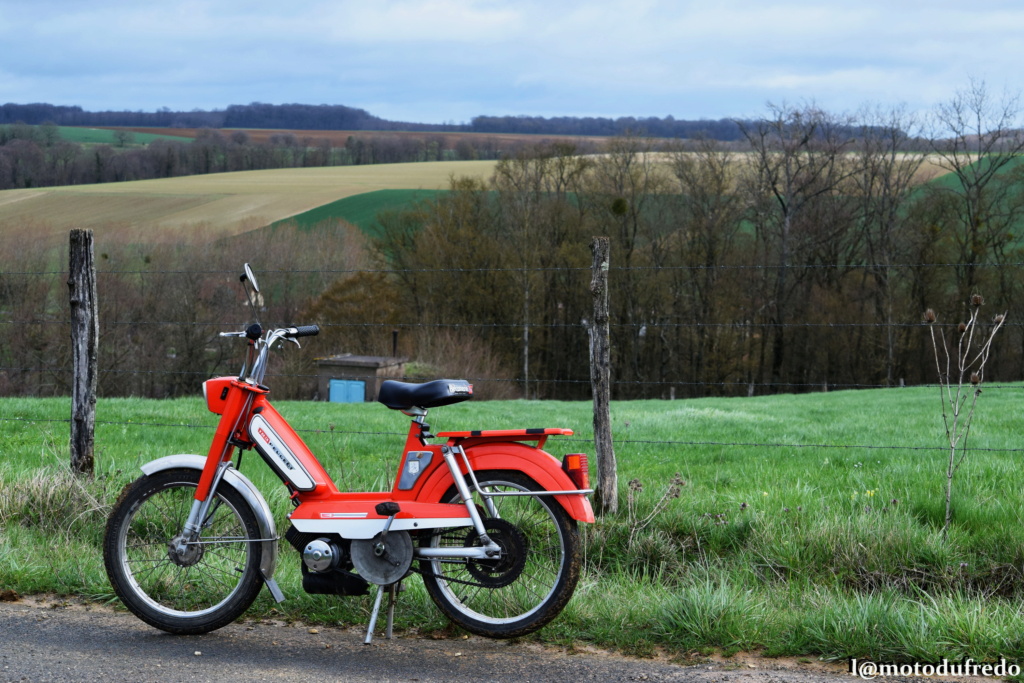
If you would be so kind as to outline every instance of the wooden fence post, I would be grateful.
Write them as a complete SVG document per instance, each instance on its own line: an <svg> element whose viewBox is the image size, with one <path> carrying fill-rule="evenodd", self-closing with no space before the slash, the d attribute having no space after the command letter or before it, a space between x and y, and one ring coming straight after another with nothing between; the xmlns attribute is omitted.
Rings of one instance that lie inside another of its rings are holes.
<svg viewBox="0 0 1024 683"><path fill-rule="evenodd" d="M590 360L594 418L594 434L598 475L598 482L595 488L595 500L599 514L615 514L618 508L616 460L613 447L610 408L610 385L611 381L608 277L610 242L609 237L594 237L591 247L593 254L592 278L590 287L593 300L593 319L590 326Z"/></svg>
<svg viewBox="0 0 1024 683"><path fill-rule="evenodd" d="M72 389L70 455L72 470L80 474L92 475L94 468L94 438L97 374L98 310L93 241L92 230L73 229L70 234L69 269L68 283L70 299L72 356Z"/></svg>

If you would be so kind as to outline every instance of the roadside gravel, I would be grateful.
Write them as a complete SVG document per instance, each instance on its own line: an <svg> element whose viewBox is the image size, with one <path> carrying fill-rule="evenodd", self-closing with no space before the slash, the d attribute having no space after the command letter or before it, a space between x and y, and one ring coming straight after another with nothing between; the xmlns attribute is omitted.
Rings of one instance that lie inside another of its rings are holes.
<svg viewBox="0 0 1024 683"><path fill-rule="evenodd" d="M632 659L594 650L572 653L536 645L465 637L438 640L411 635L388 641L380 634L371 646L364 645L362 629L284 624L271 621L237 622L205 636L170 636L150 627L128 613L90 604L47 598L24 598L0 604L0 681L66 682L91 681L209 681L226 682L276 681L426 682L535 681L686 681L750 683L804 683L852 680L844 665L778 660L745 656L684 666L657 659Z"/></svg>

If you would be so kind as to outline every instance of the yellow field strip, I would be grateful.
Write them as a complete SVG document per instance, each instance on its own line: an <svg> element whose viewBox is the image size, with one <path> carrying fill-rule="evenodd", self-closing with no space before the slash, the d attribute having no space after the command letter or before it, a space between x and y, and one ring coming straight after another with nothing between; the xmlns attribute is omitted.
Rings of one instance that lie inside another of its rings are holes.
<svg viewBox="0 0 1024 683"><path fill-rule="evenodd" d="M382 189L446 189L452 176L490 177L494 167L494 161L464 161L289 169L226 173L121 183L0 191L0 237L51 241L63 238L72 227L95 229L98 238L115 236L139 242L169 242L206 237L214 239L251 230L349 196Z"/></svg>

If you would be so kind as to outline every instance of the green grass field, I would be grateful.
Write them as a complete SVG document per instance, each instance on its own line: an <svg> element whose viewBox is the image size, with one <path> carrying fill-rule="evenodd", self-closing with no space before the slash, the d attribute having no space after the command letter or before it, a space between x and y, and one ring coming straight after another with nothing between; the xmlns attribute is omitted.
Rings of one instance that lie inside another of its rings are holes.
<svg viewBox="0 0 1024 683"><path fill-rule="evenodd" d="M362 193L320 206L274 224L293 223L304 229L309 229L325 221L341 219L359 227L362 232L369 235L376 235L379 231L377 217L380 212L388 210L402 210L412 207L415 203L436 198L443 190L413 190L389 189Z"/></svg>
<svg viewBox="0 0 1024 683"><path fill-rule="evenodd" d="M955 520L947 541L942 536L944 457L937 388L850 391L796 396L613 403L613 416L620 481L620 513L585 528L585 571L575 597L561 617L534 637L547 642L590 642L644 656L661 647L676 656L755 649L774 655L911 660L1024 658L1024 494L1017 480L1022 453L1017 427L1021 386L990 387L984 392L972 430L971 451L954 485ZM0 399L5 458L0 468L0 585L23 593L54 592L112 601L98 549L105 515L122 486L137 475L139 464L169 453L204 453L215 419L197 399L166 401L102 399L97 409L97 479L84 485L66 474L68 401L56 399ZM278 406L324 462L341 489L388 489L407 419L378 405L287 402ZM589 403L513 401L464 404L432 411L434 429L571 426L578 434L548 441L550 452L592 451ZM281 607L284 617L326 623L365 624L370 600L303 595L296 553L284 546L277 576L288 599ZM398 626L424 631L445 626L415 578L399 603ZM259 458L248 454L241 469L266 493L282 528L289 505L283 489ZM253 616L265 615L275 606L265 594L253 607ZM664 497L676 472L684 482L677 497Z"/></svg>
<svg viewBox="0 0 1024 683"><path fill-rule="evenodd" d="M114 146L120 144L113 130L72 126L59 126L58 130L61 139L71 142L90 145L105 144ZM153 141L160 139L174 140L182 142L192 141L190 137L175 135L171 134L131 133L127 146L146 145Z"/></svg>

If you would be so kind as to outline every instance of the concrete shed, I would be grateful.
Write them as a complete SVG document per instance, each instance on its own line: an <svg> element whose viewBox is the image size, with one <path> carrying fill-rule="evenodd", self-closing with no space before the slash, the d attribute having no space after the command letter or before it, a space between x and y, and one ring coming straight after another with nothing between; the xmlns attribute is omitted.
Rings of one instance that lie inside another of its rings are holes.
<svg viewBox="0 0 1024 683"><path fill-rule="evenodd" d="M406 359L394 357L364 356L345 354L317 359L318 373L318 393L320 400L336 402L349 402L376 401L382 380L390 378L399 380L404 376Z"/></svg>

